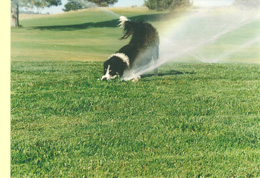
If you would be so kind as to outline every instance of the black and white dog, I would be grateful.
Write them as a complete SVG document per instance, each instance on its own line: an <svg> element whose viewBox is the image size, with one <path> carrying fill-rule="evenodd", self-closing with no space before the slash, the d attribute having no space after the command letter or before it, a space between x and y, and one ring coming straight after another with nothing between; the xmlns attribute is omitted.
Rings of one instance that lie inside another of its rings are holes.
<svg viewBox="0 0 260 178"><path fill-rule="evenodd" d="M159 36L157 31L151 24L143 22L138 22L132 21L121 15L120 19L120 26L124 28L124 34L120 39L126 39L132 35L132 37L129 43L121 48L116 53L112 54L104 64L104 75L102 76L102 80L109 80L114 79L118 77L122 77L125 71L129 70L135 65L140 65L147 64L154 60L154 63L158 59L159 53ZM158 70L155 68L155 75L158 75ZM140 76L133 80L139 80Z"/></svg>

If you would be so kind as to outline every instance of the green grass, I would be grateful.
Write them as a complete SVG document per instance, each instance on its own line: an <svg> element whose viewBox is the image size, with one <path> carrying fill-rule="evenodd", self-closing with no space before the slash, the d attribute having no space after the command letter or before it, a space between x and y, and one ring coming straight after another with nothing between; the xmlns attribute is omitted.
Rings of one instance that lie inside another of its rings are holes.
<svg viewBox="0 0 260 178"><path fill-rule="evenodd" d="M104 10L82 10L84 11L67 13L56 15L49 15L20 20L23 28L12 28L11 33L11 38L12 42L11 49L11 56L12 60L33 61L45 60L74 61L105 61L109 55L114 52L122 46L127 43L127 40L118 40L123 34L122 29L118 28L118 17L111 14ZM138 9L134 10L122 9L114 9L113 12L119 15L125 15L136 20L143 20L158 21L160 16L163 12L148 11L145 9Z"/></svg>
<svg viewBox="0 0 260 178"><path fill-rule="evenodd" d="M21 20L22 28L12 28L11 37L11 177L18 177L260 177L260 123L260 64L247 64L248 62L259 63L259 42L255 43L228 56L220 62L241 62L245 64L232 63L212 64L193 62L189 63L185 62L167 64L159 67L159 76L145 75L136 83L117 80L113 81L100 81L103 69L102 61L128 41L118 41L123 31L117 27L118 19L106 11L89 10L41 17L34 17ZM224 53L234 49L257 35L260 25L259 20L224 35L213 44L207 46L197 53L214 58L217 53ZM178 17L183 12L178 12L173 18L165 12L148 11L144 9L112 9L115 13L128 16L135 20L145 20L157 27L163 27L170 22L178 21ZM190 56L184 56L183 61L191 60Z"/></svg>
<svg viewBox="0 0 260 178"><path fill-rule="evenodd" d="M115 81L104 82L97 79L102 75L102 62L48 62L12 62L12 120L11 124L12 136L11 144L12 160L12 177L141 177L255 177L260 176L259 166L260 154L260 131L259 127L260 111L259 95L260 89L260 66L251 64L216 64L178 63L161 67L159 71L161 75L157 77L143 77L138 83Z"/></svg>

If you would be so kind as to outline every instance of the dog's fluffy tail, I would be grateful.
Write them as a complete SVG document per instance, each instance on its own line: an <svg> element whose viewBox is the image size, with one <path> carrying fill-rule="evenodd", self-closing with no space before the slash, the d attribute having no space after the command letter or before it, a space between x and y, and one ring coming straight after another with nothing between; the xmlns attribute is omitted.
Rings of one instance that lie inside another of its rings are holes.
<svg viewBox="0 0 260 178"><path fill-rule="evenodd" d="M120 22L119 26L122 27L126 26L125 25L125 22L130 20L124 16L120 16L119 20Z"/></svg>

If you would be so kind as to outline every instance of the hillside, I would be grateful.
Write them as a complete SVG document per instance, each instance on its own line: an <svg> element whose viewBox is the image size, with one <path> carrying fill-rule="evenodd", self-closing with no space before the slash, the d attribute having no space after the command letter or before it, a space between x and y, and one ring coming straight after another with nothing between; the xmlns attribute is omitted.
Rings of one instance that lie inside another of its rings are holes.
<svg viewBox="0 0 260 178"><path fill-rule="evenodd" d="M260 63L259 55L260 41L259 37L260 21L257 13L235 11L234 9L216 9L206 10L194 9L178 10L171 12L164 12L150 11L145 8L95 8L90 9L53 15L21 15L21 24L24 28L12 28L11 37L11 60L18 60L34 61L45 60L74 61L104 61L111 54L127 43L127 40L119 40L122 34L122 29L118 28L118 18L122 15L126 16L132 20L141 21L146 21L151 23L158 29L161 39L161 49L166 48L172 48L172 54L166 56L174 56L174 54L198 44L206 42L205 44L194 50L188 55L183 55L173 60L178 61L189 61L216 62L214 61L227 62ZM173 43L178 47L173 47ZM228 17L223 15L227 13ZM216 34L218 38L214 39ZM167 44L168 40L171 44ZM211 42L212 38L215 41Z"/></svg>
<svg viewBox="0 0 260 178"><path fill-rule="evenodd" d="M138 20L143 20L158 21L161 13L150 11L144 8L125 9L115 8L102 8L98 9L94 9L71 12L54 15L26 15L22 16L21 24L24 28L13 28L11 34L12 43L11 60L31 60L35 61L40 60L69 60L92 61L104 61L108 55L119 49L122 45L127 43L127 41L120 41L119 39L123 33L122 29L118 28L118 16L123 15Z"/></svg>

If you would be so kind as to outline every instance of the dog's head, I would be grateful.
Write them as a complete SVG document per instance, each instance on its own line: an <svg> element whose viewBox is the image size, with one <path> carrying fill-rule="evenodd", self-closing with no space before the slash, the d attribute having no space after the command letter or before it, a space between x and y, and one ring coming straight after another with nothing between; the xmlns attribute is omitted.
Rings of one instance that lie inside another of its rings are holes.
<svg viewBox="0 0 260 178"><path fill-rule="evenodd" d="M114 79L118 77L122 77L125 70L125 69L129 68L129 64L128 57L125 55L121 53L118 53L111 55L109 59L104 63L104 75L102 76L102 80L110 80Z"/></svg>

